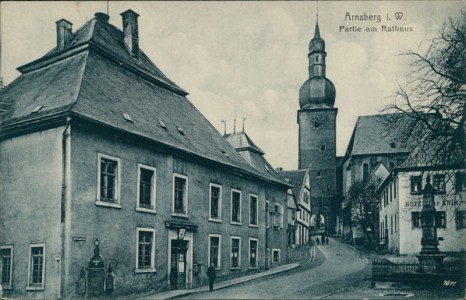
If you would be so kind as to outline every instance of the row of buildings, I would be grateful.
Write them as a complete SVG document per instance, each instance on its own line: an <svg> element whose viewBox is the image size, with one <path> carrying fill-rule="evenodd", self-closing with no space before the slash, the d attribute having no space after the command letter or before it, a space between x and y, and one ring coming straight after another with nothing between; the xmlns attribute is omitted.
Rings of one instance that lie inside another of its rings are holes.
<svg viewBox="0 0 466 300"><path fill-rule="evenodd" d="M338 235L352 243L363 243L368 232L372 232L375 242L392 251L404 254L419 252L421 235L420 220L422 182L427 175L431 175L436 191L437 225L441 251L464 251L466 215L464 167L419 165L413 145L402 144L386 130L390 114L358 117L345 157L336 157L336 88L326 76L325 41L321 38L318 23L309 46L309 77L300 88L297 121L299 128L299 170L274 169L265 158L264 153L244 131L221 135L189 101L187 92L166 76L139 48L138 13L129 10L122 13L122 30L110 24L108 15L99 12L74 33L70 21L63 19L56 22L57 42L55 47L41 58L18 68L21 74L15 81L0 91L2 127L0 134L0 226L1 284L7 296L30 298L56 298L95 295L112 289L117 293L187 289L205 284L207 267L214 264L219 278L237 277L285 263L294 247L307 244L312 236L324 234ZM370 180L377 181L378 197L372 216L373 225L363 229L351 216L352 206L345 206L348 191L353 184ZM457 170L451 174L455 180L447 180L448 169Z"/></svg>
<svg viewBox="0 0 466 300"><path fill-rule="evenodd" d="M427 180L430 180L435 191L434 195L436 212L435 225L439 239L439 249L444 252L466 252L466 233L465 229L466 215L465 191L466 182L464 162L458 161L431 163L433 149L419 149L419 145L402 144L397 137L397 131L389 124L395 115L387 114L359 117L349 144L342 167L343 188L342 195L346 197L350 188L357 182L376 185L377 198L368 215L369 223L365 229L356 221L350 203L343 200L341 214L342 218L346 217L339 230L346 241L358 244L368 243L371 235L376 248L387 250L392 253L413 255L420 252L422 235L421 218L423 190ZM435 143L431 147L437 147Z"/></svg>
<svg viewBox="0 0 466 300"><path fill-rule="evenodd" d="M31 298L55 298L94 295L113 289L119 294L151 290L186 289L205 284L207 267L214 264L219 279L240 276L284 263L291 246L307 244L311 209L309 172L278 172L263 158L264 152L243 132L222 136L186 98L188 93L164 75L139 47L138 14L130 9L122 13L123 30L110 24L108 15L99 12L74 33L70 21L63 19L56 22L57 44L52 50L39 59L18 68L21 74L13 83L1 90L1 100L5 109L2 115L0 180L1 186L0 213L0 248L3 291L9 296Z"/></svg>

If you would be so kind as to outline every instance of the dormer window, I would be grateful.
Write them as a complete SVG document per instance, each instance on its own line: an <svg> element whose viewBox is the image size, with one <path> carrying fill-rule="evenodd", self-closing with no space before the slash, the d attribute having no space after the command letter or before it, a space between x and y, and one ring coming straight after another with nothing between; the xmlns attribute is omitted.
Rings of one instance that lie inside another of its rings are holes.
<svg viewBox="0 0 466 300"><path fill-rule="evenodd" d="M134 123L130 115L124 112L123 111L122 115L125 120L129 122Z"/></svg>
<svg viewBox="0 0 466 300"><path fill-rule="evenodd" d="M395 148L396 147L396 143L395 142L391 142L390 145L391 148Z"/></svg>
<svg viewBox="0 0 466 300"><path fill-rule="evenodd" d="M36 113L40 111L43 107L43 105L38 105L40 106L36 106L31 112L31 114L34 113Z"/></svg>
<svg viewBox="0 0 466 300"><path fill-rule="evenodd" d="M185 133L182 128L178 127L177 126L177 130L178 130L180 134L184 136L185 134Z"/></svg>
<svg viewBox="0 0 466 300"><path fill-rule="evenodd" d="M228 153L226 153L226 152L222 150L222 152L221 150L222 154L226 157L229 157Z"/></svg>
<svg viewBox="0 0 466 300"><path fill-rule="evenodd" d="M167 129L166 125L165 124L162 120L159 119L158 122L161 127L165 129Z"/></svg>

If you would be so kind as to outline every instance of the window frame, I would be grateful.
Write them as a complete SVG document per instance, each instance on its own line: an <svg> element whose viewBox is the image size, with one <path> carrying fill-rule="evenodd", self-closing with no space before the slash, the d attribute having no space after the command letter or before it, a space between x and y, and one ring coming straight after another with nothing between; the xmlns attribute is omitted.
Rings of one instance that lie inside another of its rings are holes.
<svg viewBox="0 0 466 300"><path fill-rule="evenodd" d="M97 194L96 205L100 206L116 208L121 208L121 197L120 199L121 193L121 160L120 158L101 153L98 153L97 166L98 167L97 172ZM103 201L101 195L101 163L102 159L111 160L116 162L117 164L115 180L115 196L112 202L107 201Z"/></svg>
<svg viewBox="0 0 466 300"><path fill-rule="evenodd" d="M436 229L446 229L447 227L447 222L446 211L436 211L435 214L434 221L434 225ZM441 220L440 225L439 227L438 220Z"/></svg>
<svg viewBox="0 0 466 300"><path fill-rule="evenodd" d="M455 191L458 192L466 190L466 173L463 171L459 171L455 173L455 180L454 184L455 188Z"/></svg>
<svg viewBox="0 0 466 300"><path fill-rule="evenodd" d="M272 249L272 262L274 263L278 263L278 265L281 261L281 249ZM274 257L275 259L274 254L277 253L278 253L278 259L279 260L275 261Z"/></svg>
<svg viewBox="0 0 466 300"><path fill-rule="evenodd" d="M222 185L217 184L213 183L209 183L209 203L208 220L214 222L222 222L222 196L223 192ZM218 205L217 210L218 208L218 218L214 218L211 213L212 211L212 188L218 188L219 190Z"/></svg>
<svg viewBox="0 0 466 300"><path fill-rule="evenodd" d="M142 227L137 227L136 230L137 234L136 235L136 254L135 269L135 273L152 273L156 272L156 267L155 262L156 264L155 253L155 230L154 228ZM139 236L140 232L148 232L152 233L151 254L151 263L150 267L146 268L143 268L139 267L139 247L140 245L139 240Z"/></svg>
<svg viewBox="0 0 466 300"><path fill-rule="evenodd" d="M1 246L0 247L0 251L9 249L10 250L10 254L9 273L9 282L7 283L3 282L1 277L0 278L0 282L2 286L3 289L12 289L13 284L13 271L14 251L14 246L12 245L3 245ZM3 258L0 253L0 259L1 257L0 264L0 268L1 276L4 276L3 275Z"/></svg>
<svg viewBox="0 0 466 300"><path fill-rule="evenodd" d="M434 188L435 192L435 194L445 194L446 192L446 181L445 183L446 178L445 174L434 174L432 177L432 187ZM437 188L440 187L440 189Z"/></svg>
<svg viewBox="0 0 466 300"><path fill-rule="evenodd" d="M422 228L422 216L421 211L412 211L411 214L411 227L414 228ZM415 222L416 220L416 224Z"/></svg>
<svg viewBox="0 0 466 300"><path fill-rule="evenodd" d="M211 263L211 239L214 238L218 238L217 258L217 266L214 268L217 270L221 270L221 235L217 234L209 234L208 237L208 262L207 266L210 267Z"/></svg>
<svg viewBox="0 0 466 300"><path fill-rule="evenodd" d="M258 195L250 193L249 196L249 226L252 227L259 227L259 221L258 214L259 210L258 207L259 203L259 199ZM251 202L252 198L255 198L256 202L255 207L255 224L253 223L251 223Z"/></svg>
<svg viewBox="0 0 466 300"><path fill-rule="evenodd" d="M276 229L282 229L284 225L284 209L282 204L274 202L273 204L274 206L274 212L273 217L274 215L273 222L273 227ZM303 216L301 216L300 220L303 220ZM277 210L277 206L278 208L278 213ZM277 223L278 221L278 225Z"/></svg>
<svg viewBox="0 0 466 300"><path fill-rule="evenodd" d="M455 215L455 221L456 229L459 230L466 229L466 210L456 210ZM462 215L462 224L459 223L459 220L458 215Z"/></svg>
<svg viewBox="0 0 466 300"><path fill-rule="evenodd" d="M239 236L231 236L230 239L230 269L241 269L241 237ZM237 240L239 241L238 246L238 264L237 266L233 266L233 240Z"/></svg>
<svg viewBox="0 0 466 300"><path fill-rule="evenodd" d="M422 175L412 175L414 176L410 176L410 193L413 195L421 194L422 192L422 179L423 181ZM416 182L413 182L413 180L416 180Z"/></svg>
<svg viewBox="0 0 466 300"><path fill-rule="evenodd" d="M248 269L258 269L258 253L259 253L258 249L259 247L258 238L249 238L248 249L248 260L249 266L248 264ZM256 242L255 261L255 266L251 266L251 242L254 241Z"/></svg>
<svg viewBox="0 0 466 300"><path fill-rule="evenodd" d="M136 207L136 211L142 212L155 213L156 213L156 182L157 174L156 169L157 168L146 165L138 163L137 166L137 190ZM140 201L141 191L140 187L141 183L141 172L142 168L153 172L151 187L151 203L150 208L145 207L141 207Z"/></svg>
<svg viewBox="0 0 466 300"><path fill-rule="evenodd" d="M29 250L28 271L28 278L26 290L35 290L37 291L46 289L45 288L45 277L46 255L45 243L31 243L33 244L29 244ZM33 268L32 259L33 259L32 250L34 248L41 248L43 249L42 256L42 268L41 277L42 281L40 284L36 284L32 283L32 266Z"/></svg>
<svg viewBox="0 0 466 300"><path fill-rule="evenodd" d="M270 205L270 201L268 200L265 201L266 205L265 209L266 217L266 226L264 227L268 228L270 227L271 219L270 214L271 216Z"/></svg>
<svg viewBox="0 0 466 300"><path fill-rule="evenodd" d="M174 216L179 217L188 218L189 213L188 209L189 205L189 199L188 195L189 187L189 183L188 176L182 175L177 173L173 173L172 194L172 210L171 215ZM185 187L183 196L183 200L184 212L180 213L175 211L175 197L176 199L175 192L175 186L176 178L180 178L185 180Z"/></svg>
<svg viewBox="0 0 466 300"><path fill-rule="evenodd" d="M241 217L241 202L242 194L240 190L232 189L231 188L230 199L230 224L236 225L240 225L242 224ZM234 221L233 218L233 193L238 193L239 195L239 202L238 213L239 221Z"/></svg>

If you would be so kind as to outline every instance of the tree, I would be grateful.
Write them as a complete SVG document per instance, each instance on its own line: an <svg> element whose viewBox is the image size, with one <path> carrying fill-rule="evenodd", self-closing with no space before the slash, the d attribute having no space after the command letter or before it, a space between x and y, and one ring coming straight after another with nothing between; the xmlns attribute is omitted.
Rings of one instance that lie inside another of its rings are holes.
<svg viewBox="0 0 466 300"><path fill-rule="evenodd" d="M466 93L465 62L466 52L465 48L466 30L466 12L461 12L459 19L449 18L433 39L426 41L430 44L423 52L420 46L417 52L411 51L403 54L411 58L410 68L405 85L399 84L398 90L395 95L395 102L385 107L383 112L390 112L394 113L389 126L396 129L398 141L416 146L416 150L424 165L448 165L457 164L464 165L465 157L465 131Z"/></svg>
<svg viewBox="0 0 466 300"><path fill-rule="evenodd" d="M378 211L378 205L379 199L377 193L377 184L374 180L367 181L358 181L352 184L348 190L347 195L342 206L349 212L349 216L352 224L359 225L366 236L370 245L372 243L375 232L375 227L374 225L378 220L376 215Z"/></svg>

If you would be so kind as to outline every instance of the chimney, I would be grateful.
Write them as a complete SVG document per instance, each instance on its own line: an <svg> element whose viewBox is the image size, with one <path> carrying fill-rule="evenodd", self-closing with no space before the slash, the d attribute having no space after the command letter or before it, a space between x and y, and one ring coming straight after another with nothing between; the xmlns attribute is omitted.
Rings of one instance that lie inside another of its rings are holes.
<svg viewBox="0 0 466 300"><path fill-rule="evenodd" d="M62 50L68 45L72 38L72 23L64 19L62 19L56 22L57 34L57 50L60 51Z"/></svg>
<svg viewBox="0 0 466 300"><path fill-rule="evenodd" d="M130 55L137 58L139 52L138 33L138 23L137 19L139 16L137 13L130 9L121 14L123 22L124 43Z"/></svg>
<svg viewBox="0 0 466 300"><path fill-rule="evenodd" d="M97 12L96 14L95 12L95 19L102 22L108 22L109 18L110 17L106 14L101 12Z"/></svg>

